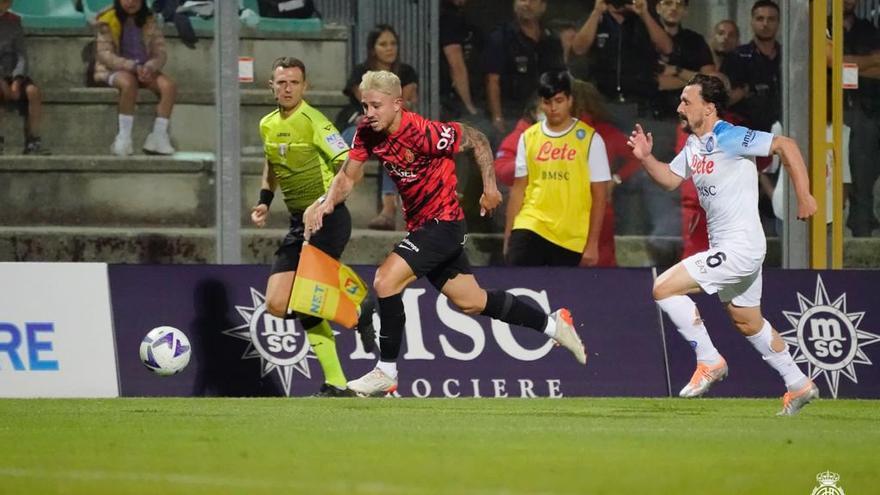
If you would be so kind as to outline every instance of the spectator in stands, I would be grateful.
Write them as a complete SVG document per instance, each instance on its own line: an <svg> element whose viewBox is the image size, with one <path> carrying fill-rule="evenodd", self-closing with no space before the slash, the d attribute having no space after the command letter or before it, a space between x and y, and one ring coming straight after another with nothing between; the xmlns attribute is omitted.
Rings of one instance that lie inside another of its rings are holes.
<svg viewBox="0 0 880 495"><path fill-rule="evenodd" d="M169 155L174 153L168 132L169 123L176 97L177 87L174 81L161 71L167 59L164 36L144 0L114 0L113 5L100 12L97 17L96 59L93 80L117 89L119 93L118 114L118 132L111 147L111 152L119 157L133 154L132 133L135 107L139 88L146 88L158 95L157 115L154 124L143 145L143 151L149 154Z"/></svg>
<svg viewBox="0 0 880 495"><path fill-rule="evenodd" d="M479 81L478 77L471 78L476 69L475 56L481 42L479 31L467 22L463 10L466 0L442 0L439 22L439 44L442 50L440 61L439 89L442 121L457 120L463 118L475 118L479 113L475 93L472 89L473 85Z"/></svg>
<svg viewBox="0 0 880 495"><path fill-rule="evenodd" d="M184 1L182 0L154 0L152 4L152 9L154 13L161 16L164 23L169 23L174 25L177 31L178 36L181 42L190 49L195 49L198 39L191 22L189 16L196 14L192 11L198 9L191 4L183 8L180 8ZM213 14L213 4L210 4L211 17Z"/></svg>
<svg viewBox="0 0 880 495"><path fill-rule="evenodd" d="M539 81L538 93L541 99L541 109L547 118L525 130L519 139L515 165L515 178L508 202L504 249L507 260L511 265L526 266L548 265L555 266L595 266L599 260L600 233L606 205L606 197L611 177L604 141L596 130L573 116L572 81L567 71L555 71L542 74Z"/></svg>
<svg viewBox="0 0 880 495"><path fill-rule="evenodd" d="M676 126L679 121L677 109L680 102L681 90L696 73L714 74L716 69L709 46L701 35L694 31L681 26L682 20L687 16L689 0L661 0L656 7L663 28L673 41L673 50L671 54L659 56L663 70L658 77L660 94L656 101L656 113L659 118L670 121L668 125Z"/></svg>
<svg viewBox="0 0 880 495"><path fill-rule="evenodd" d="M364 74L368 71L386 70L395 73L401 81L403 104L408 109L414 109L418 101L418 75L413 67L399 60L399 36L392 26L385 24L379 24L367 36L368 55L365 62L354 67L343 92L349 99L349 104L341 110L336 119L336 127L343 130L342 137L350 147L358 123L363 114L359 85ZM368 227L375 230L395 230L397 190L393 182L380 166L379 176L381 195L381 206L378 215L369 222Z"/></svg>
<svg viewBox="0 0 880 495"><path fill-rule="evenodd" d="M587 80L590 76L589 62L586 57L578 56L573 50L574 39L579 29L578 24L568 19L563 18L551 21L549 24L556 35L560 40L563 52L563 59L568 71L574 80Z"/></svg>
<svg viewBox="0 0 880 495"><path fill-rule="evenodd" d="M515 165L519 139L523 132L544 117L544 114L539 115L540 98L536 96L529 99L523 114L516 124L513 130L506 136L501 141L497 149L494 162L496 178L499 183L508 188L514 185L514 181Z"/></svg>
<svg viewBox="0 0 880 495"><path fill-rule="evenodd" d="M495 137L497 142L511 128L522 113L528 101L537 90L539 77L543 72L564 70L562 47L559 40L541 21L547 6L547 0L514 0L513 5L515 19L496 28L490 35L485 53L486 88L488 109L494 129L498 133Z"/></svg>
<svg viewBox="0 0 880 495"><path fill-rule="evenodd" d="M730 85L730 113L746 127L771 133L774 125L780 123L782 110L781 91L781 47L776 40L780 21L780 11L778 5L771 0L757 0L753 5L751 11L751 27L754 34L753 40L747 44L739 46L724 61L721 70L728 77ZM759 157L755 160L759 170L759 210L766 235L776 235L775 228L776 222L772 207L771 197L776 177L768 175L772 170L770 157Z"/></svg>
<svg viewBox="0 0 880 495"><path fill-rule="evenodd" d="M737 47L731 55L726 58L720 70L730 79L730 110L743 118L745 126L756 130L769 131L773 123L781 119L781 47L776 40L780 19L780 12L777 4L771 0L758 0L753 5L751 12L751 26L754 33L754 39L747 44Z"/></svg>
<svg viewBox="0 0 880 495"><path fill-rule="evenodd" d="M633 156L631 148L627 144L627 136L614 126L603 97L594 84L575 79L572 86L572 92L574 100L573 114L582 121L594 128L604 141L612 177L608 185L606 207L599 238L599 261L596 266L609 267L616 266L615 239L615 215L613 203L611 199L614 186L628 180L641 168L640 162Z"/></svg>
<svg viewBox="0 0 880 495"><path fill-rule="evenodd" d="M847 124L852 130L851 142L852 148L852 181L850 193L850 210L847 225L857 237L872 235L872 231L878 227L878 220L874 213L875 203L879 199L873 195L874 187L880 173L880 102L880 32L869 20L857 18L855 11L857 0L844 0L844 61L858 64L859 72L858 89L844 91L844 118Z"/></svg>
<svg viewBox="0 0 880 495"><path fill-rule="evenodd" d="M580 55L589 54L592 78L599 90L614 107L610 111L615 117L615 125L621 129L632 129L637 116L644 117L650 114L650 101L657 92L658 56L671 54L674 46L672 40L650 13L646 0L636 0L631 3L619 1L596 0L593 11L573 39L573 52Z"/></svg>
<svg viewBox="0 0 880 495"><path fill-rule="evenodd" d="M571 21L565 20L563 21L557 22L553 28L555 33L559 37L563 52L563 59L567 66L574 58L576 54L573 51L573 47L574 39L578 31L577 25Z"/></svg>
<svg viewBox="0 0 880 495"><path fill-rule="evenodd" d="M617 129L632 129L636 121L649 122L654 134L655 152L670 160L674 157L673 149L675 126L655 119L653 104L658 92L659 56L672 54L674 45L670 36L653 17L645 0L625 1L596 0L593 11L575 36L573 48L576 54L587 54L590 61L592 80L608 102L608 110ZM665 191L648 177L642 168L626 181L614 188L616 230L618 234L650 235L649 244L655 264L665 264L677 256L677 242L670 240L678 237L680 220L678 191ZM661 143L662 149L656 149L656 143Z"/></svg>
<svg viewBox="0 0 880 495"><path fill-rule="evenodd" d="M738 27L734 20L726 19L717 23L714 27L709 43L712 52L713 60L717 69L720 70L726 57L733 52L740 43L740 35Z"/></svg>
<svg viewBox="0 0 880 495"><path fill-rule="evenodd" d="M0 0L0 101L15 105L20 114L25 117L25 145L23 153L46 155L51 153L42 146L40 135L40 123L42 111L42 98L40 90L27 74L27 59L24 41L24 35L20 17L9 11L12 5L12 0ZM4 139L0 135L0 154L4 149Z"/></svg>
<svg viewBox="0 0 880 495"><path fill-rule="evenodd" d="M349 99L348 105L340 111L336 119L336 127L344 130L342 134L346 142L350 144L357 124L362 116L362 106L359 86L362 77L367 71L376 70L387 70L393 72L401 79L402 89L402 98L405 106L409 109L413 109L417 103L418 97L418 76L415 70L411 65L401 62L399 55L399 36L392 26L385 24L379 24L367 35L366 46L368 47L367 60L363 63L356 65L349 75L343 92Z"/></svg>
<svg viewBox="0 0 880 495"><path fill-rule="evenodd" d="M843 187L843 200L842 205L845 212L846 206L846 199L852 186L851 163L852 158L850 152L852 129L844 123L842 127L840 148L841 152L841 176ZM772 194L772 206L777 219L776 231L781 233L784 225L785 210L784 206L786 189L788 180L785 168L780 166L778 156L773 157L773 166L779 169L779 174L775 189ZM828 225L832 224L834 214L833 181L834 150L830 147L826 152L826 172L825 176L826 194L825 199L826 203L825 220ZM834 138L833 134L832 113L833 94L831 81L829 79L826 91L827 99L826 103L827 109L826 141L831 144ZM831 238L829 234L829 243Z"/></svg>

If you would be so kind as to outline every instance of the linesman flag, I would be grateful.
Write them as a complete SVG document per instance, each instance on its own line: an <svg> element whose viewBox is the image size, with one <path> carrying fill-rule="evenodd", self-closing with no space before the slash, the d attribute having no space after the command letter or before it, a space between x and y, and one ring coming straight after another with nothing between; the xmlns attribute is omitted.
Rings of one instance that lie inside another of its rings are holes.
<svg viewBox="0 0 880 495"><path fill-rule="evenodd" d="M295 278L288 309L298 313L307 314L338 323L348 328L352 328L357 324L359 307L368 294L367 284L348 266L341 263L319 249L304 242Z"/></svg>

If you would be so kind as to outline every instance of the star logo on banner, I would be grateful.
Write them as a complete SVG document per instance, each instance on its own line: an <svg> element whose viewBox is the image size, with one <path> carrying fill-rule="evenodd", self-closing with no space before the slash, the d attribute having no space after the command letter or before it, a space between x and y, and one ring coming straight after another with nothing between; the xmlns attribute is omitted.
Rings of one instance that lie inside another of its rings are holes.
<svg viewBox="0 0 880 495"><path fill-rule="evenodd" d="M275 371L282 384L286 397L290 395L295 370L306 378L312 378L308 359L318 359L311 351L305 332L296 320L278 318L266 312L265 296L255 289L250 288L252 306L234 306L245 323L239 326L223 331L223 334L249 342L241 359L260 359L261 378Z"/></svg>
<svg viewBox="0 0 880 495"><path fill-rule="evenodd" d="M793 347L792 355L796 363L807 365L807 373L811 380L823 375L833 397L837 398L841 374L854 383L858 383L855 364L872 365L871 361L862 348L880 341L880 335L858 328L865 315L864 311L850 312L847 307L846 292L832 301L820 276L817 275L815 294L812 299L798 292L797 296L799 311L783 311L783 315L792 326L789 330L780 333L781 337Z"/></svg>

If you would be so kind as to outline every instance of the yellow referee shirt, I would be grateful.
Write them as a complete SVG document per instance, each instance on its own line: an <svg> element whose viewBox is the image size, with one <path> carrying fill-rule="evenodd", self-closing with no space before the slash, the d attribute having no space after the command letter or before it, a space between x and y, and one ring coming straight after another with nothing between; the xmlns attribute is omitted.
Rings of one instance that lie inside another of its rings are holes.
<svg viewBox="0 0 880 495"><path fill-rule="evenodd" d="M346 158L349 150L338 131L322 113L312 107L303 100L298 109L286 118L281 117L280 110L276 110L263 117L260 122L260 132L263 143L265 156L271 166L283 195L285 203L291 212L301 212L328 190L331 182L340 165Z"/></svg>

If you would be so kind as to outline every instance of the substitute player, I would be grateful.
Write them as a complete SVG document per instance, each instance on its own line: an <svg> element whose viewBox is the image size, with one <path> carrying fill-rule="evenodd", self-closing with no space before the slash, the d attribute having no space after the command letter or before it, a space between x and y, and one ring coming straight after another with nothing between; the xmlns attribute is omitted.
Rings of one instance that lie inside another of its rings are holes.
<svg viewBox="0 0 880 495"><path fill-rule="evenodd" d="M403 109L400 80L389 71L370 71L363 76L360 86L365 117L359 126L348 159L334 179L327 196L309 207L305 216L307 234L319 235L358 181L363 177L363 163L372 155L377 157L396 184L402 199L408 234L378 268L374 281L381 324L379 341L381 358L376 368L359 379L349 382L348 387L363 396L382 395L397 388L397 359L399 354L405 322L402 292L410 283L424 276L454 304L467 314L480 314L542 332L570 351L581 365L586 363L585 349L574 328L569 311L563 308L549 315L505 291L481 289L473 275L464 248L466 233L464 215L456 194L455 166L452 156L461 151L471 151L482 172L484 191L480 199L481 214L490 214L502 200L496 186L492 154L486 136L465 124L435 122Z"/></svg>
<svg viewBox="0 0 880 495"><path fill-rule="evenodd" d="M698 365L690 381L680 392L680 397L697 397L703 395L711 385L727 376L728 366L711 341L694 302L684 294L702 291L708 294L718 293L736 327L782 377L788 390L784 395L781 415L792 415L818 396L818 388L795 364L785 343L761 313L762 265L766 251L766 243L758 212L758 180L754 157L777 154L788 171L798 199L798 218L804 220L815 213L817 206L809 191L809 182L804 162L794 139L732 125L718 117L729 99L721 78L697 74L682 91L678 113L691 135L682 151L668 164L660 162L652 155L653 138L637 124L628 142L633 152L656 182L669 190L676 189L688 176L693 178L702 208L706 211L710 246L708 250L686 258L659 276L653 286L653 296L695 351Z"/></svg>
<svg viewBox="0 0 880 495"><path fill-rule="evenodd" d="M317 198L326 192L339 166L347 156L349 151L341 136L327 118L302 99L307 86L305 66L302 61L291 57L281 57L274 62L270 85L279 107L260 121L260 133L264 144L265 162L259 202L252 210L251 219L259 227L265 227L276 187L280 186L287 207L290 213L290 229L276 252L266 291L266 306L269 313L280 318L294 318L288 311L289 300L304 240L303 211ZM308 340L320 363L326 379L318 395L333 397L355 395L347 389L346 380L336 351L335 338L327 321L311 316L298 315L306 331ZM349 239L351 231L351 217L345 206L341 205L326 219L327 228L311 238L311 244L334 258L339 259ZM372 326L372 306L369 295L363 307L357 328L365 347L369 350L374 344L375 332Z"/></svg>
<svg viewBox="0 0 880 495"><path fill-rule="evenodd" d="M611 178L608 156L603 139L592 127L572 116L573 99L571 78L567 71L555 71L542 74L539 80L538 92L546 119L531 126L520 136L515 162L515 180L509 196L505 234L505 252L508 263L518 266L595 266L599 260L599 242L606 205L606 196Z"/></svg>

